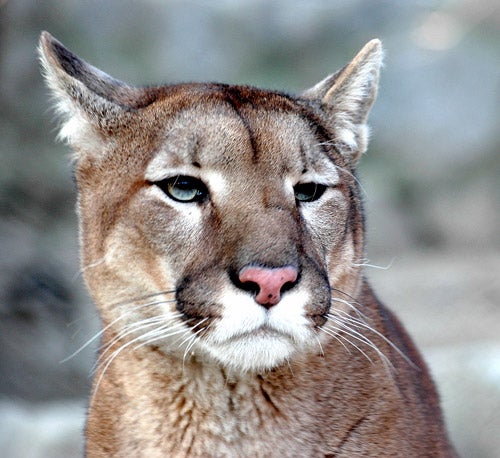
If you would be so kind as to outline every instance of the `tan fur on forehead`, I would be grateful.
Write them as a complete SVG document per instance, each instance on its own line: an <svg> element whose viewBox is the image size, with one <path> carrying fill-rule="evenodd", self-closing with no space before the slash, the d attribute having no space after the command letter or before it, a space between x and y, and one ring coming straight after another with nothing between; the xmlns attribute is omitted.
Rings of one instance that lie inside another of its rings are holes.
<svg viewBox="0 0 500 458"><path fill-rule="evenodd" d="M105 137L118 133L147 107L151 105L151 114L155 117L169 117L174 112L199 103L204 104L214 101L229 105L238 113L255 109L291 111L316 120L323 117L324 126L330 129L330 137L323 139L338 145L352 164L366 148L368 136L366 118L376 95L378 76L382 55L380 43L376 40L370 42L346 68L327 78L301 95L302 99L295 100L283 94L242 86L238 87L218 84L197 84L148 88L135 88L112 78L78 58L45 32L41 37L40 53L46 79L57 102L57 106L64 122L59 136L79 150L97 151L99 142L105 142ZM320 102L321 111L307 105L307 101Z"/></svg>
<svg viewBox="0 0 500 458"><path fill-rule="evenodd" d="M227 168L241 160L247 160L253 163L263 162L272 167L277 166L276 173L284 173L283 167L295 175L300 175L308 166L320 160L318 153L324 149L319 138L315 136L314 128L294 113L254 108L243 116L224 104L207 103L203 108L199 107L184 110L165 121L164 133L160 148L148 170L162 166L179 167L193 164L204 167L222 166ZM294 170L290 169L290 151L298 152L302 158L302 164L294 165ZM212 105L213 109L209 114L205 110Z"/></svg>

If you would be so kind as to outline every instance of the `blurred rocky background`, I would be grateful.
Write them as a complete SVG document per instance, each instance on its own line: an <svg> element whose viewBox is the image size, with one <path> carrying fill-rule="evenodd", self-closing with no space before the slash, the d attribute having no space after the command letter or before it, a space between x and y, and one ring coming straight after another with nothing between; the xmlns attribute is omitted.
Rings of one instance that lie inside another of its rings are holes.
<svg viewBox="0 0 500 458"><path fill-rule="evenodd" d="M381 297L399 314L422 349L437 380L452 437L462 457L500 457L500 90L500 3L496 0L274 0L218 0L210 1L140 0L77 1L0 0L0 456L11 458L49 458L81 456L82 431L95 343L66 360L98 331L98 321L79 274L75 196L66 146L55 143L56 125L39 72L36 50L40 30L47 30L88 61L120 79L137 84L202 80L246 83L295 92L312 85L347 62L372 37L382 38L387 54L379 98L371 117L373 140L359 170L364 183L369 232L368 255L373 268L366 268Z"/></svg>

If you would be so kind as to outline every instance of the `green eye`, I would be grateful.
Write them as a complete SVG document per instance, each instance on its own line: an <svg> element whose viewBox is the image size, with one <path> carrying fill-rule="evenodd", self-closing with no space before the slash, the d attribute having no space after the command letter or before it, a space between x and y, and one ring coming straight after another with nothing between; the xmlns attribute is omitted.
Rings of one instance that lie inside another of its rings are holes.
<svg viewBox="0 0 500 458"><path fill-rule="evenodd" d="M208 191L204 183L200 180L196 178L188 176L175 176L155 183L167 196L176 201L185 203L196 202L200 202L206 199L208 195Z"/></svg>
<svg viewBox="0 0 500 458"><path fill-rule="evenodd" d="M326 186L321 184L313 183L299 183L294 187L295 197L297 201L302 202L311 202L319 199L326 190Z"/></svg>

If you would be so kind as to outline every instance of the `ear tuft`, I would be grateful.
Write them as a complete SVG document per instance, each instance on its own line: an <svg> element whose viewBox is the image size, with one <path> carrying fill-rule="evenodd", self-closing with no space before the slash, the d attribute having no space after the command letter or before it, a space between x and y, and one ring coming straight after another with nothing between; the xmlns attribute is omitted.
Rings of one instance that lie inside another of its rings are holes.
<svg viewBox="0 0 500 458"><path fill-rule="evenodd" d="M351 62L344 68L333 74L302 94L303 98L319 101L323 109L330 118L335 135L335 140L354 164L367 147L369 130L366 123L369 112L375 100L377 93L380 69L382 65L383 52L380 40L374 39L367 43Z"/></svg>

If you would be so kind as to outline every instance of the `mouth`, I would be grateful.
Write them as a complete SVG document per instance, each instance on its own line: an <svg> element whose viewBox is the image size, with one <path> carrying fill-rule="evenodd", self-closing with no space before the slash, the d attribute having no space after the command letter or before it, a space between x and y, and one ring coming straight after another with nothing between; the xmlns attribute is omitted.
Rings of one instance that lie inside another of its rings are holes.
<svg viewBox="0 0 500 458"><path fill-rule="evenodd" d="M255 341L262 340L277 339L281 339L285 338L289 340L294 340L292 335L288 332L284 332L281 330L276 329L268 324L265 324L252 330L246 330L239 332L237 332L226 341L229 343L237 341L246 341L250 340Z"/></svg>
<svg viewBox="0 0 500 458"><path fill-rule="evenodd" d="M276 340L285 341L293 345L297 344L301 345L310 340L317 329L324 325L328 320L325 314L309 314L299 322L292 320L287 320L282 317L277 318L268 313L254 317L241 317L237 323L226 324L222 316L188 317L189 326L194 332L202 330L199 336L213 344L220 345L224 345L233 343L252 342Z"/></svg>
<svg viewBox="0 0 500 458"><path fill-rule="evenodd" d="M316 330L316 319L323 324L324 318L319 316L314 320L310 317L306 320L296 321L273 318L269 315L260 314L256 317L247 317L236 322L228 323L223 320L215 320L207 330L200 335L199 345L202 350L220 364L228 368L232 368L236 370L249 371L269 370L290 360L293 356L317 345Z"/></svg>
<svg viewBox="0 0 500 458"><path fill-rule="evenodd" d="M270 370L288 361L299 349L301 345L297 345L293 337L266 326L261 326L260 328L235 334L221 341L215 342L203 341L202 348L220 364L229 369L239 372L257 372Z"/></svg>

